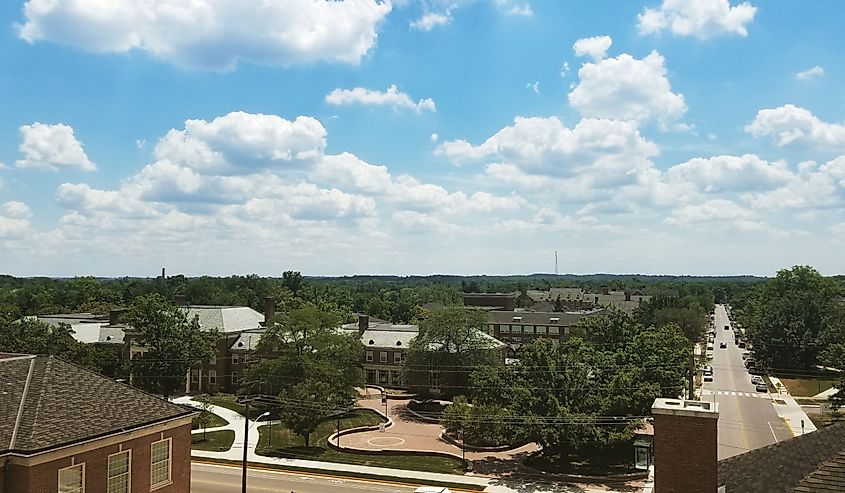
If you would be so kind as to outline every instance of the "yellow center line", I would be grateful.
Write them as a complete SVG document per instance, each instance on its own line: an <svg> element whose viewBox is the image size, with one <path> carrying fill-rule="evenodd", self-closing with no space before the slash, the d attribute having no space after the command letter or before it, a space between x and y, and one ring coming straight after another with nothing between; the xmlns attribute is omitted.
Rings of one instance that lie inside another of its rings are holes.
<svg viewBox="0 0 845 493"><path fill-rule="evenodd" d="M338 480L359 482L360 483L369 483L399 486L413 487L422 484L426 484L423 481L411 483L378 479L363 478L352 476L333 475L329 473L290 469L260 465L249 463L248 468L249 469L301 476L312 476ZM240 469L242 465L192 459L192 462L200 464ZM481 490L472 490L449 487L450 490L463 493L477 493Z"/></svg>

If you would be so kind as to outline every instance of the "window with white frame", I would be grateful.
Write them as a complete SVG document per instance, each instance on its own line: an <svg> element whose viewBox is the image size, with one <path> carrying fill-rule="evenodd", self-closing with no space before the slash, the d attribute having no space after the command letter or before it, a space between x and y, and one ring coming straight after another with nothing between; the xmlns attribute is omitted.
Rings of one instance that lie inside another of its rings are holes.
<svg viewBox="0 0 845 493"><path fill-rule="evenodd" d="M85 481L85 470L84 463L81 463L58 470L58 493L84 493L85 489L84 485Z"/></svg>
<svg viewBox="0 0 845 493"><path fill-rule="evenodd" d="M366 361L371 362L373 361L373 352L371 351L366 351Z"/></svg>
<svg viewBox="0 0 845 493"><path fill-rule="evenodd" d="M402 353L398 351L393 353L394 354L394 358L393 362L396 363L401 363L402 359Z"/></svg>
<svg viewBox="0 0 845 493"><path fill-rule="evenodd" d="M380 362L382 363L386 363L388 360L388 353L383 351L381 352L380 353Z"/></svg>
<svg viewBox="0 0 845 493"><path fill-rule="evenodd" d="M216 370L209 370L208 376L209 384L214 385L216 385L217 378L217 374Z"/></svg>
<svg viewBox="0 0 845 493"><path fill-rule="evenodd" d="M239 364L240 363L239 359L239 355L236 353L234 353L232 357L232 364L235 365Z"/></svg>
<svg viewBox="0 0 845 493"><path fill-rule="evenodd" d="M216 352L209 360L209 364L212 365L216 365L217 361Z"/></svg>
<svg viewBox="0 0 845 493"><path fill-rule="evenodd" d="M151 443L151 450L150 477L151 490L171 483L171 449L172 441L170 437L166 439Z"/></svg>
<svg viewBox="0 0 845 493"><path fill-rule="evenodd" d="M557 326L549 326L549 334L554 335L558 335L559 333L559 327Z"/></svg>
<svg viewBox="0 0 845 493"><path fill-rule="evenodd" d="M500 328L500 333L510 333L510 326L508 325L501 325Z"/></svg>
<svg viewBox="0 0 845 493"><path fill-rule="evenodd" d="M547 326L538 326L540 325L536 326L538 335L539 334L546 334L547 332Z"/></svg>
<svg viewBox="0 0 845 493"><path fill-rule="evenodd" d="M238 384L239 378L239 372L235 371L233 371L231 376L233 385Z"/></svg>
<svg viewBox="0 0 845 493"><path fill-rule="evenodd" d="M191 370L191 383L198 383L199 379L199 370L194 369L196 370Z"/></svg>
<svg viewBox="0 0 845 493"><path fill-rule="evenodd" d="M131 470L131 451L129 450L113 454L108 456L108 493L130 493L131 478L130 476Z"/></svg>

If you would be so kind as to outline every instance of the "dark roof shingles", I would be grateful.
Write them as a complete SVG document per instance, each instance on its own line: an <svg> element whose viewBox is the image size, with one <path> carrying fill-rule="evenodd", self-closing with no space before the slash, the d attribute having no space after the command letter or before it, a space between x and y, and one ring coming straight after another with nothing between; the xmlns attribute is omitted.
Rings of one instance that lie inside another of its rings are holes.
<svg viewBox="0 0 845 493"><path fill-rule="evenodd" d="M727 485L726 491L756 493L800 491L804 492L817 491L845 491L841 489L826 490L811 486L812 482L807 484L805 489L797 489L802 482L815 476L820 480L822 471L828 475L828 481L834 481L832 474L838 471L830 462L845 453L845 421L813 432L719 461L718 479L720 485ZM838 476L838 481L845 480L844 476ZM839 472L845 472L845 468L839 468Z"/></svg>
<svg viewBox="0 0 845 493"><path fill-rule="evenodd" d="M52 448L191 414L192 411L54 357L38 356L35 360L35 367L25 399L22 417L13 450L21 452L34 452ZM16 373L8 381L20 382L21 390L26 379L26 372L21 372L18 362L4 362L0 359L0 365L5 378L7 369L13 369ZM19 406L22 391L11 395L0 395L0 410ZM8 417L18 415L16 409L12 415L4 413L0 426L0 440L4 437L6 428L15 423L6 423ZM0 441L0 453L9 449L9 443ZM25 359L27 373L29 361Z"/></svg>

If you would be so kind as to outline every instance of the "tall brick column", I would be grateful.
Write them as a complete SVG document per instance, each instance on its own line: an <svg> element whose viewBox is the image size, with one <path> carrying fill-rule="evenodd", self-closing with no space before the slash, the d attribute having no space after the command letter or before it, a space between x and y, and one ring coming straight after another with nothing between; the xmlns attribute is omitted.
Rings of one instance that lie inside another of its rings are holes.
<svg viewBox="0 0 845 493"><path fill-rule="evenodd" d="M656 399L652 407L652 415L654 419L654 493L713 493L717 491L718 457L717 440L718 404L710 402L670 399Z"/></svg>

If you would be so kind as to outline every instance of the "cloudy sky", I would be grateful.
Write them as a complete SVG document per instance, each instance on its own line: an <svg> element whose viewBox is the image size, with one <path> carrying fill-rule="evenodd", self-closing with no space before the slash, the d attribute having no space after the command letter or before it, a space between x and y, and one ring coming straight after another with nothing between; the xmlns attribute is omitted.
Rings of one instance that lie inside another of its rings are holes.
<svg viewBox="0 0 845 493"><path fill-rule="evenodd" d="M154 0L107 2L96 0L6 0L0 8L0 272L22 275L154 275L164 265L172 274L276 274L291 268L310 275L552 272L557 249L562 273L769 274L794 264L812 264L826 274L843 273L845 259L845 69L841 28L845 4L839 0L809 2L713 0L598 1L594 0L280 0L273 2Z"/></svg>

